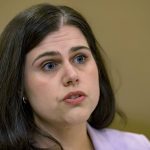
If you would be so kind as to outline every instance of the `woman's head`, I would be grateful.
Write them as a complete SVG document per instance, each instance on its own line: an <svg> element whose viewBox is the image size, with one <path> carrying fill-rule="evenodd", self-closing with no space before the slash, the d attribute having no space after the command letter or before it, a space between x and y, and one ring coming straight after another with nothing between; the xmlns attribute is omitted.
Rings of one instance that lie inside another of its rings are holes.
<svg viewBox="0 0 150 150"><path fill-rule="evenodd" d="M73 125L77 124L86 123L86 122L98 103L99 97L99 84L98 69L88 44L85 38L79 29L71 25L63 25L59 30L49 34L34 48L26 55L24 74L24 85L27 98L33 110L34 118L37 125L43 125L49 124L49 128L66 125Z"/></svg>
<svg viewBox="0 0 150 150"><path fill-rule="evenodd" d="M34 6L22 12L13 19L8 25L5 29L1 36L0 41L0 81L0 122L3 122L2 127L6 130L8 135L10 130L15 129L19 134L18 134L22 139L23 132L32 128L34 123L33 118L33 112L31 107L28 103L26 104L23 103L22 98L25 97L30 99L30 95L26 85L24 70L26 69L27 59L29 54L36 49L45 38L50 37L62 29L69 27L74 29L72 30L77 30L84 40L83 44L77 46L84 46L89 48L96 67L97 73L95 77L97 77L93 85L91 84L92 88L100 86L99 90L96 95L100 95L98 99L98 103L96 107L88 120L91 125L96 128L102 128L107 126L111 123L115 113L114 98L113 92L111 87L101 54L102 50L97 43L91 29L88 24L85 20L79 13L72 9L68 7L64 6L55 6L47 4L43 4ZM13 135L9 135L9 137L13 138ZM18 126L17 130L14 128ZM68 29L63 30L66 32ZM100 82L97 84L96 82ZM16 140L17 143L17 135ZM86 79L86 73L85 76Z"/></svg>

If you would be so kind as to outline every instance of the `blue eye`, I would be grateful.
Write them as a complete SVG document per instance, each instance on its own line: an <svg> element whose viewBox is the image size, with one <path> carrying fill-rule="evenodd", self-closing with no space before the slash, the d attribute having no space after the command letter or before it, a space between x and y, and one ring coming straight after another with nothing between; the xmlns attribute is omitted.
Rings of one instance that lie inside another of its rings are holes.
<svg viewBox="0 0 150 150"><path fill-rule="evenodd" d="M83 64L86 60L86 57L83 55L79 55L75 57L74 62L79 64Z"/></svg>
<svg viewBox="0 0 150 150"><path fill-rule="evenodd" d="M47 63L43 66L43 69L46 71L51 71L55 69L56 69L57 65L57 64L53 62L49 62Z"/></svg>

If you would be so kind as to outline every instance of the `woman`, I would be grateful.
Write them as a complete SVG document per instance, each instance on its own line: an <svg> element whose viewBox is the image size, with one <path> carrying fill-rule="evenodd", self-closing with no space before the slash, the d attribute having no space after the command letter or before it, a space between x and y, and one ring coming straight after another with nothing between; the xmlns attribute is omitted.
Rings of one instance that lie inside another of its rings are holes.
<svg viewBox="0 0 150 150"><path fill-rule="evenodd" d="M84 18L77 11L65 6L55 6L48 4L41 4L32 7L22 12L13 19L7 26L1 36L0 41L0 129L0 150L24 149L27 150L45 149L84 150L99 150L103 149L108 150L134 150L146 150L150 149L150 144L144 136L105 128L110 125L113 120L116 111L114 94L107 74L101 54L102 50L97 43L92 31Z"/></svg>

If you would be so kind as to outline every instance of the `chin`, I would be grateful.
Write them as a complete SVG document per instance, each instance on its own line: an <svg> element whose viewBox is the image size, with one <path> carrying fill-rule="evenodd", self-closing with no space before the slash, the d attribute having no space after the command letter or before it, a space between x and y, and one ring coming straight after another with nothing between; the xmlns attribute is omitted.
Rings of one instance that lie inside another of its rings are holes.
<svg viewBox="0 0 150 150"><path fill-rule="evenodd" d="M80 113L78 114L74 115L76 114L72 115L70 114L65 121L67 124L73 125L77 125L86 123L89 118L91 114L92 113Z"/></svg>

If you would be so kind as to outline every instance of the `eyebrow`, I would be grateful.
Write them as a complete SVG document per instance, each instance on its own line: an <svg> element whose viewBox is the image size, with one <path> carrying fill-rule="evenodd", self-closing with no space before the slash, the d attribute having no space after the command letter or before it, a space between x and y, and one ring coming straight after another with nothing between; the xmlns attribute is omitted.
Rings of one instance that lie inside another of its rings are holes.
<svg viewBox="0 0 150 150"><path fill-rule="evenodd" d="M46 56L60 56L61 54L57 51L49 51L45 52L36 57L33 62L32 65L39 59ZM69 53L75 52L82 49L90 50L90 48L86 46L75 46L77 47L72 47L69 51Z"/></svg>

